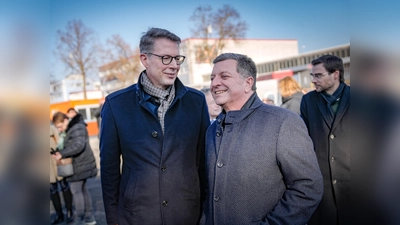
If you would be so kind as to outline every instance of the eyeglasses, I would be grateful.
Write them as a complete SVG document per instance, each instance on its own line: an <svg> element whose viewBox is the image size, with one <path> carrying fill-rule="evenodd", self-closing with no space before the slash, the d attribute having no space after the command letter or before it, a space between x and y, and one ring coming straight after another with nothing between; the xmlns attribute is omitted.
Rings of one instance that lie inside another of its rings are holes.
<svg viewBox="0 0 400 225"><path fill-rule="evenodd" d="M161 56L156 54L150 53L145 53L143 54L148 54L156 56L161 58L163 64L165 65L169 65L172 61L172 59L175 59L177 65L181 65L184 61L185 60L185 56L179 55L174 57L169 55L167 55Z"/></svg>
<svg viewBox="0 0 400 225"><path fill-rule="evenodd" d="M329 72L324 72L326 73L318 73L314 74L310 73L311 80L312 79L314 78L319 79L326 74L329 74Z"/></svg>

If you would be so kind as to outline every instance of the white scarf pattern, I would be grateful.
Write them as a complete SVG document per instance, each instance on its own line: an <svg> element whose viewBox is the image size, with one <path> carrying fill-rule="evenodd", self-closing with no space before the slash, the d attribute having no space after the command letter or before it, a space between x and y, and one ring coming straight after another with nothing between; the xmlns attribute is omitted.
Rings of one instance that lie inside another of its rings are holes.
<svg viewBox="0 0 400 225"><path fill-rule="evenodd" d="M162 129L163 134L164 132L164 123L166 111L167 111L170 105L175 97L175 86L173 85L164 90L154 86L147 76L148 75L144 72L143 71L142 76L141 83L143 87L143 90L148 94L156 98L158 103L160 103L160 105L157 110L159 122L160 122Z"/></svg>

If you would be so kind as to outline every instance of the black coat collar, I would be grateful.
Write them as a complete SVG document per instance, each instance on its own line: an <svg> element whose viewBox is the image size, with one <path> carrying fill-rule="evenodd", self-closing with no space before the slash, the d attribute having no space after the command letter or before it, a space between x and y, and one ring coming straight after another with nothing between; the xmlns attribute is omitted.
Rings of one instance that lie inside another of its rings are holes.
<svg viewBox="0 0 400 225"><path fill-rule="evenodd" d="M82 122L86 125L83 120L83 118L81 114L77 114L76 116L72 118L68 124L66 131L67 131L73 126L76 124L81 122L82 124Z"/></svg>

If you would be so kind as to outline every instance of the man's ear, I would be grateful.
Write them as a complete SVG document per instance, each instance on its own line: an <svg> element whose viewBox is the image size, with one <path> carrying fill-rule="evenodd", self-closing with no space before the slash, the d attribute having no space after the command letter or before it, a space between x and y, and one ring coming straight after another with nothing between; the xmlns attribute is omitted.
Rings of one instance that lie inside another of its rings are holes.
<svg viewBox="0 0 400 225"><path fill-rule="evenodd" d="M251 77L247 77L245 80L245 93L247 93L251 91L252 89L252 87L254 83L254 78L250 76Z"/></svg>
<svg viewBox="0 0 400 225"><path fill-rule="evenodd" d="M337 69L334 73L334 78L338 80L340 80L340 73Z"/></svg>
<svg viewBox="0 0 400 225"><path fill-rule="evenodd" d="M148 69L148 58L146 54L140 54L140 60L143 66L147 69Z"/></svg>

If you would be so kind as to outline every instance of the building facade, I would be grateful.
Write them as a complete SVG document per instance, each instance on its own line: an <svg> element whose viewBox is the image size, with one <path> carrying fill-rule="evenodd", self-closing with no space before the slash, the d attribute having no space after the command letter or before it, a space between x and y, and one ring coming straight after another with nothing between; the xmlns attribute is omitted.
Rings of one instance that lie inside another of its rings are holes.
<svg viewBox="0 0 400 225"><path fill-rule="evenodd" d="M229 52L247 55L252 58L256 64L281 58L289 57L298 55L298 41L293 39L282 40L276 39L240 39L236 40L228 39L223 40L224 47L220 52L216 46L218 39L212 39L190 38L183 40L180 46L181 54L186 56L186 60L181 66L179 77L184 84L199 89L206 86L209 86L211 72L213 67L212 60L218 55L222 53L227 53ZM204 46L208 44L211 57L204 57Z"/></svg>
<svg viewBox="0 0 400 225"><path fill-rule="evenodd" d="M78 74L72 74L65 77L64 79L50 82L50 104L51 104L73 100L83 100L84 96L83 93L83 79L82 75ZM100 88L100 82L90 78L86 78L86 89L87 99L99 99L103 97Z"/></svg>

